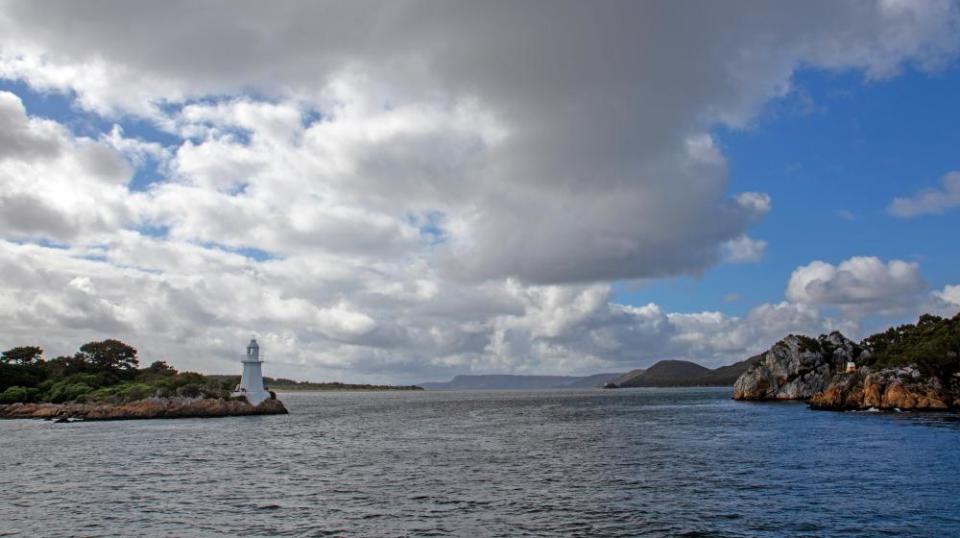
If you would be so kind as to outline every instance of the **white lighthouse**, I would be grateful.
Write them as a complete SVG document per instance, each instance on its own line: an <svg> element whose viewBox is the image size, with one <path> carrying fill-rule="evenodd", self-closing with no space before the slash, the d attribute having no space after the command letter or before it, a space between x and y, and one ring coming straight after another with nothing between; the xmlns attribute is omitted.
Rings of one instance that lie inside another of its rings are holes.
<svg viewBox="0 0 960 538"><path fill-rule="evenodd" d="M260 349L255 339L251 339L247 347L246 354L242 362L243 366L243 371L241 381L233 396L245 396L250 403L255 406L271 398L271 394L265 390L261 368Z"/></svg>

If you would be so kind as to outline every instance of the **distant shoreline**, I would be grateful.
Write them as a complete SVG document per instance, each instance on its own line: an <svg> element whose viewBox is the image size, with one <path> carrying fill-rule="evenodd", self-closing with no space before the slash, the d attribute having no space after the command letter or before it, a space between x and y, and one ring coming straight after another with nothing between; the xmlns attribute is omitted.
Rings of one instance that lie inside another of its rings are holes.
<svg viewBox="0 0 960 538"><path fill-rule="evenodd" d="M414 386L380 386L366 387L362 385L322 386L276 386L274 385L269 387L272 391L280 393L307 392L383 392L414 391L424 391L424 387Z"/></svg>
<svg viewBox="0 0 960 538"><path fill-rule="evenodd" d="M264 382L268 390L279 392L322 391L411 391L424 390L424 387L416 385L387 385L363 383L346 383L338 381L319 382L309 381L297 381L293 379L264 377ZM239 383L240 377L235 375L209 374L205 378L216 380L228 385Z"/></svg>

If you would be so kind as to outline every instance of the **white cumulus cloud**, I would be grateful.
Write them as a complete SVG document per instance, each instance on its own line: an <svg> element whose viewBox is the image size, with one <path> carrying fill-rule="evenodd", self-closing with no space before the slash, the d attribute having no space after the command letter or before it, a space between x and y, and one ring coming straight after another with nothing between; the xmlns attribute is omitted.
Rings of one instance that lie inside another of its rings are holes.
<svg viewBox="0 0 960 538"><path fill-rule="evenodd" d="M835 265L819 260L794 270L788 282L786 294L787 298L796 303L838 307L852 314L889 314L914 310L918 303L918 298L928 287L920 275L918 263L895 260L884 262L876 257L854 257Z"/></svg>
<svg viewBox="0 0 960 538"><path fill-rule="evenodd" d="M722 245L723 257L726 262L737 263L755 262L760 261L767 245L766 241L754 239L742 234L737 238L727 241Z"/></svg>
<svg viewBox="0 0 960 538"><path fill-rule="evenodd" d="M888 208L889 213L898 217L907 218L929 214L941 214L955 207L960 206L960 171L954 171L943 176L940 181L941 185L939 188L930 188L922 190L912 196L895 198Z"/></svg>

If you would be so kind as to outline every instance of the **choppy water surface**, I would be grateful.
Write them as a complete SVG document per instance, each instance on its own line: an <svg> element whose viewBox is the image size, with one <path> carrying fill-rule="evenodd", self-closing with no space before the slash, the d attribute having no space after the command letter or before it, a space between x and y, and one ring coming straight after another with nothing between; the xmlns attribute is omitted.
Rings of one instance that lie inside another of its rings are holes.
<svg viewBox="0 0 960 538"><path fill-rule="evenodd" d="M0 421L0 535L47 536L320 536L324 535L605 536L960 535L960 426L953 416L814 412L799 404L751 404L729 401L730 391L721 389L641 389L613 391L344 393L282 395L291 415L283 416L61 424L33 421Z"/></svg>

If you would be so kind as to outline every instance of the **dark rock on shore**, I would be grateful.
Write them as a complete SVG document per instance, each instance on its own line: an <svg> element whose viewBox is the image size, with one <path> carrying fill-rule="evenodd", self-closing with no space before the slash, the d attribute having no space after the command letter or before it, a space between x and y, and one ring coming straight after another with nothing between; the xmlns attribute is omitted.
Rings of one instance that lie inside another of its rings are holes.
<svg viewBox="0 0 960 538"><path fill-rule="evenodd" d="M271 399L254 406L244 400L230 399L168 398L150 398L123 404L77 404L21 403L0 405L0 418L12 419L19 418L26 418L59 420L116 420L174 418L216 417L275 414L287 414L287 410L279 400Z"/></svg>
<svg viewBox="0 0 960 538"><path fill-rule="evenodd" d="M758 360L735 381L734 388L734 400L804 400L827 389L834 376L845 369L847 362L856 363L866 356L862 348L838 332L834 332L829 335L823 335L816 339L797 335L790 335L759 356Z"/></svg>

